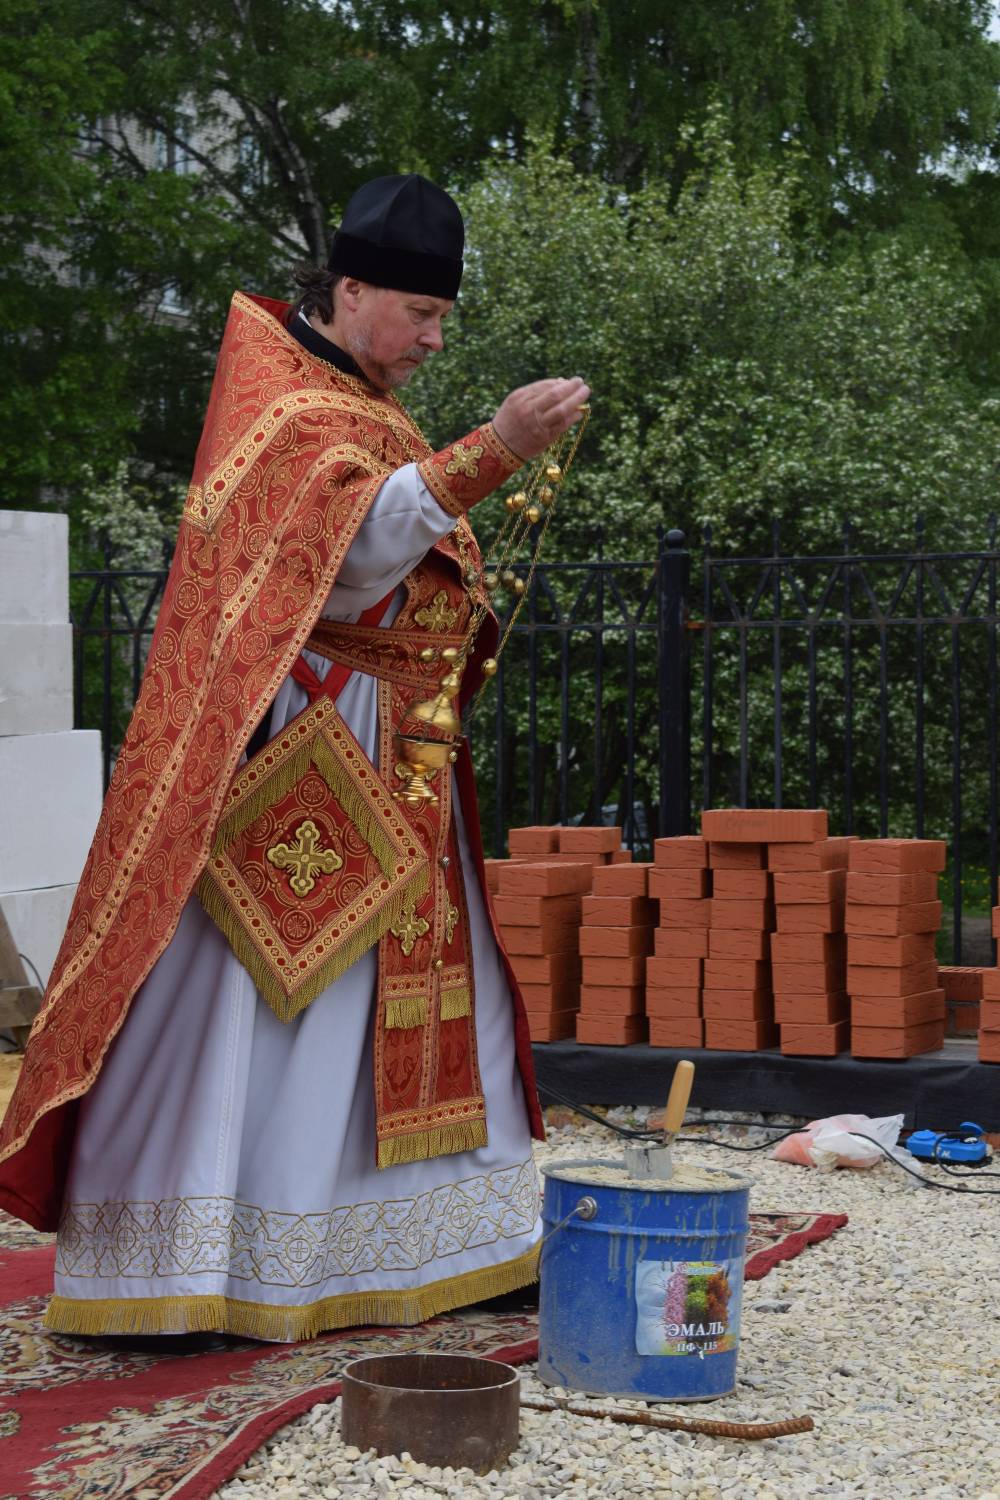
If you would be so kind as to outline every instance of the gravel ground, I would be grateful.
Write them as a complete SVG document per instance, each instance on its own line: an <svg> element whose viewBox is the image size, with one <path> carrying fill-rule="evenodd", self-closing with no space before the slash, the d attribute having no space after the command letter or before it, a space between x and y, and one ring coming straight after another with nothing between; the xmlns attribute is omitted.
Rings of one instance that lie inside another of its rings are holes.
<svg viewBox="0 0 1000 1500"><path fill-rule="evenodd" d="M545 1500L598 1495L614 1500L646 1496L686 1496L693 1500L797 1500L807 1496L1000 1500L1000 1449L997 1420L1000 1359L1000 1204L980 1190L1000 1187L1000 1179L979 1179L980 1193L961 1196L920 1187L888 1163L871 1171L826 1173L688 1143L675 1148L679 1160L702 1165L739 1164L754 1177L751 1210L847 1212L851 1223L830 1239L746 1286L736 1394L704 1405L655 1406L656 1411L740 1421L773 1421L810 1414L817 1425L810 1434L755 1443L648 1430L559 1413L521 1412L521 1444L504 1470L479 1478L470 1471L432 1470L405 1457L378 1459L343 1446L339 1434L339 1403L314 1408L264 1446L217 1495L218 1500L333 1500L349 1496L399 1496L403 1500L437 1500L440 1495ZM538 1160L615 1155L615 1142L604 1128L574 1121L552 1129ZM525 1395L550 1395L529 1365L520 1369ZM746 1142L761 1136L736 1130L731 1138ZM614 1111L615 1117L643 1119L643 1112ZM936 1168L933 1179L951 1181Z"/></svg>

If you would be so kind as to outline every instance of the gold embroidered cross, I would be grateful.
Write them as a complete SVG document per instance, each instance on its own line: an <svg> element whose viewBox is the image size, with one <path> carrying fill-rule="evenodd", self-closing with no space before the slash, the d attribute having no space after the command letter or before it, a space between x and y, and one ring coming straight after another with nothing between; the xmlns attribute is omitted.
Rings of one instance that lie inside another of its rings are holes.
<svg viewBox="0 0 1000 1500"><path fill-rule="evenodd" d="M432 603L414 613L414 618L417 623L432 631L443 631L453 628L458 618L458 610L448 608L448 598L446 590L440 590L434 597Z"/></svg>
<svg viewBox="0 0 1000 1500"><path fill-rule="evenodd" d="M471 479L478 478L478 459L482 457L484 449L481 445L475 444L466 449L462 442L456 442L453 447L451 458L445 468L445 474L450 476L458 474L462 474Z"/></svg>
<svg viewBox="0 0 1000 1500"><path fill-rule="evenodd" d="M295 896L304 897L312 891L316 883L316 876L321 873L330 874L341 868L344 862L340 855L333 850L319 848L320 832L312 820L305 820L295 831L293 844L279 843L267 850L267 858L278 870L291 870L290 885Z"/></svg>
<svg viewBox="0 0 1000 1500"><path fill-rule="evenodd" d="M403 953L407 957L411 954L418 937L425 935L429 930L429 924L426 920L415 915L415 906L411 904L404 911L396 923L388 929L400 941Z"/></svg>
<svg viewBox="0 0 1000 1500"><path fill-rule="evenodd" d="M459 919L460 914L458 908L449 902L445 920L445 931L446 943L450 945L453 939L455 928Z"/></svg>

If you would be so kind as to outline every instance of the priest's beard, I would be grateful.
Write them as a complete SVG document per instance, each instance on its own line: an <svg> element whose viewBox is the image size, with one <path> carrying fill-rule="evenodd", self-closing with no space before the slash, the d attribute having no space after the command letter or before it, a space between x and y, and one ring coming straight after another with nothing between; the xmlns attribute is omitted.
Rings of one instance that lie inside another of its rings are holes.
<svg viewBox="0 0 1000 1500"><path fill-rule="evenodd" d="M400 359L411 359L419 362L410 368L395 370L374 359L372 352L374 344L373 326L370 322L354 328L344 337L348 350L373 383L383 389L394 389L405 385L425 358L427 351L416 344L403 352Z"/></svg>

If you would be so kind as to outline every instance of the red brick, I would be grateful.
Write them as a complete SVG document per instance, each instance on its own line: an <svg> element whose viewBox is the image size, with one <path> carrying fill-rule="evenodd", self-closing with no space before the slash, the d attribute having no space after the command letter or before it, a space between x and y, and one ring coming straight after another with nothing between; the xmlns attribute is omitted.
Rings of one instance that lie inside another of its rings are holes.
<svg viewBox="0 0 1000 1500"><path fill-rule="evenodd" d="M527 1014L530 1041L540 1043L575 1038L578 1012L574 1009L542 1015Z"/></svg>
<svg viewBox="0 0 1000 1500"><path fill-rule="evenodd" d="M798 933L778 932L771 935L770 940L772 963L829 963L846 961L846 941L843 933Z"/></svg>
<svg viewBox="0 0 1000 1500"><path fill-rule="evenodd" d="M855 966L849 962L847 970L847 988L852 995L879 996L902 996L923 992L936 987L937 966L934 960L900 966Z"/></svg>
<svg viewBox="0 0 1000 1500"><path fill-rule="evenodd" d="M700 899L709 895L711 889L710 874L707 869L671 869L654 866L649 876L648 885L648 896L663 901L679 899Z"/></svg>
<svg viewBox="0 0 1000 1500"><path fill-rule="evenodd" d="M945 1021L946 1005L943 989L932 989L924 992L900 997L851 997L851 1024L863 1027L907 1027L932 1021Z"/></svg>
<svg viewBox="0 0 1000 1500"><path fill-rule="evenodd" d="M578 1008L580 996L580 982L578 978L567 978L551 984L518 983L526 1010L536 1014L549 1013Z"/></svg>
<svg viewBox="0 0 1000 1500"><path fill-rule="evenodd" d="M676 899L671 901L661 900L659 910L659 926L664 927L671 927L692 929L702 927L707 929L711 922L711 899Z"/></svg>
<svg viewBox="0 0 1000 1500"><path fill-rule="evenodd" d="M563 827L559 829L558 850L563 853L611 854L620 849L622 841L622 829L618 827L583 826Z"/></svg>
<svg viewBox="0 0 1000 1500"><path fill-rule="evenodd" d="M778 933L806 935L835 934L843 929L844 904L835 900L821 904L805 904L799 905L781 904L775 909Z"/></svg>
<svg viewBox="0 0 1000 1500"><path fill-rule="evenodd" d="M702 812L701 827L702 836L712 841L727 842L756 842L761 843L814 842L828 838L828 816L825 810L755 809L713 809Z"/></svg>
<svg viewBox="0 0 1000 1500"><path fill-rule="evenodd" d="M771 893L771 875L765 870L737 870L721 868L714 872L713 881L713 897L727 900L766 899Z"/></svg>
<svg viewBox="0 0 1000 1500"><path fill-rule="evenodd" d="M484 859L485 883L488 891L493 895L497 894L500 888L501 868L510 862L502 859Z"/></svg>
<svg viewBox="0 0 1000 1500"><path fill-rule="evenodd" d="M772 964L772 986L776 995L781 994L820 995L844 990L846 986L846 968L843 961L834 960L825 962L787 964L776 962Z"/></svg>
<svg viewBox="0 0 1000 1500"><path fill-rule="evenodd" d="M594 869L592 890L595 896L637 896L644 897L648 895L648 874L654 867L648 863L618 863Z"/></svg>
<svg viewBox="0 0 1000 1500"><path fill-rule="evenodd" d="M701 986L703 982L703 960L699 958L663 958L651 957L646 959L646 982L649 987L659 986L667 988Z"/></svg>
<svg viewBox="0 0 1000 1500"><path fill-rule="evenodd" d="M873 874L849 871L847 880L846 893L848 902L864 905L877 905L900 906L936 901L938 893L938 878L936 874L926 872L906 874Z"/></svg>
<svg viewBox="0 0 1000 1500"><path fill-rule="evenodd" d="M983 999L993 1001L1000 1001L1000 968L985 968L983 972Z"/></svg>
<svg viewBox="0 0 1000 1500"><path fill-rule="evenodd" d="M828 1025L841 1022L848 1023L850 1018L849 999L844 991L824 994L805 994L787 993L775 996L774 1017L780 1024Z"/></svg>
<svg viewBox="0 0 1000 1500"><path fill-rule="evenodd" d="M667 1019L650 1016L649 1021L649 1045L657 1047L682 1048L701 1048L704 1044L704 1024L700 1018L675 1018Z"/></svg>
<svg viewBox="0 0 1000 1500"><path fill-rule="evenodd" d="M512 926L557 925L580 922L581 898L573 894L557 896L512 895L500 894L494 900L494 910L498 921L504 929Z"/></svg>
<svg viewBox="0 0 1000 1500"><path fill-rule="evenodd" d="M734 929L710 928L709 934L708 957L759 960L767 960L770 956L771 935L766 932L738 928Z"/></svg>
<svg viewBox="0 0 1000 1500"><path fill-rule="evenodd" d="M727 843L713 842L708 845L709 853L709 864L713 871L723 869L748 871L766 869L766 846L759 843Z"/></svg>
<svg viewBox="0 0 1000 1500"><path fill-rule="evenodd" d="M650 1017L662 1018L699 1017L702 1011L700 988L673 987L669 988L647 986L645 1001L646 1014Z"/></svg>
<svg viewBox="0 0 1000 1500"><path fill-rule="evenodd" d="M850 1025L845 1020L826 1024L782 1024L780 1028L780 1051L787 1055L834 1056L846 1050L850 1040Z"/></svg>
<svg viewBox="0 0 1000 1500"><path fill-rule="evenodd" d="M994 938L1000 938L1000 907L993 907L991 915L991 936Z"/></svg>
<svg viewBox="0 0 1000 1500"><path fill-rule="evenodd" d="M600 1045L631 1045L645 1041L647 1036L647 1022L645 1016L632 1015L624 1016L585 1016L581 1014L577 1019L576 1032L577 1040L582 1043Z"/></svg>
<svg viewBox="0 0 1000 1500"><path fill-rule="evenodd" d="M680 928L665 928L661 926L654 933L654 953L659 958L707 957L709 950L709 928L688 929Z"/></svg>
<svg viewBox="0 0 1000 1500"><path fill-rule="evenodd" d="M559 827L551 825L535 825L516 828L511 828L508 832L508 846L511 856L536 856L559 850Z"/></svg>
<svg viewBox="0 0 1000 1500"><path fill-rule="evenodd" d="M807 843L772 843L768 845L768 866L771 871L784 873L818 871L847 867L849 847L855 841L849 837L838 837Z"/></svg>
<svg viewBox="0 0 1000 1500"><path fill-rule="evenodd" d="M554 852L535 857L535 862L543 862L549 864L569 864L573 865L588 864L593 868L606 866L610 863L611 855L604 853L589 853L583 852L575 853Z"/></svg>
<svg viewBox="0 0 1000 1500"><path fill-rule="evenodd" d="M867 966L904 966L935 959L936 936L933 932L895 936L852 936L848 942L847 953L849 964Z"/></svg>
<svg viewBox="0 0 1000 1500"><path fill-rule="evenodd" d="M881 874L900 874L943 871L946 862L947 846L943 840L911 840L897 839L859 840L853 842L849 857L849 869L860 873Z"/></svg>
<svg viewBox="0 0 1000 1500"><path fill-rule="evenodd" d="M655 903L642 896L603 896L591 895L582 898L582 920L588 925L615 926L654 925L657 914Z"/></svg>
<svg viewBox="0 0 1000 1500"><path fill-rule="evenodd" d="M977 1032L980 1027L980 1002L950 1002L947 1007L946 1028L948 1036L968 1036Z"/></svg>
<svg viewBox="0 0 1000 1500"><path fill-rule="evenodd" d="M936 931L940 928L943 908L940 900L898 906L847 904L845 912L845 928L850 936L895 936L911 933Z"/></svg>
<svg viewBox="0 0 1000 1500"><path fill-rule="evenodd" d="M980 1004L980 1029L988 1031L1000 1030L1000 1000L992 1000L984 999Z"/></svg>
<svg viewBox="0 0 1000 1500"><path fill-rule="evenodd" d="M580 953L587 956L606 957L628 957L649 954L652 950L652 936L654 929L644 926L611 927L607 926L584 927L578 928Z"/></svg>
<svg viewBox="0 0 1000 1500"><path fill-rule="evenodd" d="M708 868L708 847L706 841L699 837L686 836L655 839L653 848L655 867L675 869Z"/></svg>
<svg viewBox="0 0 1000 1500"><path fill-rule="evenodd" d="M535 956L560 953L568 951L576 952L580 934L582 930L578 925L572 924L551 929L534 926L512 926L503 928L501 932L503 946L509 955L530 955Z"/></svg>
<svg viewBox="0 0 1000 1500"><path fill-rule="evenodd" d="M578 984L581 977L581 958L576 950L545 955L510 954L510 963L519 984L535 984L554 986L573 980Z"/></svg>
<svg viewBox="0 0 1000 1500"><path fill-rule="evenodd" d="M619 957L610 958L587 956L582 959L582 981L586 985L632 986L645 983L647 962L652 962L640 955L625 958Z"/></svg>
<svg viewBox="0 0 1000 1500"><path fill-rule="evenodd" d="M633 856L632 851L626 848L621 848L613 851L608 855L609 865L630 865L633 861Z"/></svg>
<svg viewBox="0 0 1000 1500"><path fill-rule="evenodd" d="M903 1058L941 1049L944 1039L944 1023L939 1020L902 1028L852 1026L851 1039L851 1051L853 1056L863 1058Z"/></svg>
<svg viewBox="0 0 1000 1500"><path fill-rule="evenodd" d="M772 1021L774 1015L773 998L769 990L748 991L747 990L704 990L702 994L702 1012L705 1017L715 1020L759 1020Z"/></svg>
<svg viewBox="0 0 1000 1500"><path fill-rule="evenodd" d="M553 858L543 861L503 861L500 876L500 894L515 896L551 896L580 895L589 893L595 872L593 866L585 862L557 863Z"/></svg>
<svg viewBox="0 0 1000 1500"><path fill-rule="evenodd" d="M979 1036L979 1061L987 1063L1000 1063L1000 1031L980 1031Z"/></svg>
<svg viewBox="0 0 1000 1500"><path fill-rule="evenodd" d="M980 1001L984 996L984 975L987 971L983 967L965 966L938 966L938 984L944 991L946 1000L965 1001Z"/></svg>
<svg viewBox="0 0 1000 1500"><path fill-rule="evenodd" d="M778 1029L773 1022L765 1020L720 1020L705 1021L705 1045L707 1049L721 1050L758 1051L776 1046L778 1042Z"/></svg>
<svg viewBox="0 0 1000 1500"><path fill-rule="evenodd" d="M719 900L713 895L711 925L725 930L740 929L759 931L769 931L773 929L775 920L775 908L770 900Z"/></svg>
<svg viewBox="0 0 1000 1500"><path fill-rule="evenodd" d="M768 989L770 985L770 963L760 961L733 959L709 959L705 962L704 975L705 988L730 990L751 989Z"/></svg>
<svg viewBox="0 0 1000 1500"><path fill-rule="evenodd" d="M580 993L580 1008L583 1015L641 1015L644 1011L645 988L643 984L631 986L621 986L593 985L583 984Z"/></svg>
<svg viewBox="0 0 1000 1500"><path fill-rule="evenodd" d="M780 873L774 875L774 898L777 903L795 905L807 904L812 905L843 901L847 873L842 869L831 869L823 871Z"/></svg>

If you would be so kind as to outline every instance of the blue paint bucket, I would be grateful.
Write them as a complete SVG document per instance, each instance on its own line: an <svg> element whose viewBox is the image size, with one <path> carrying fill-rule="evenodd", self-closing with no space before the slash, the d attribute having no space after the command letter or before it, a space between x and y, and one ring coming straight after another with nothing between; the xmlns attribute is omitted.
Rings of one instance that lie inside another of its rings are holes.
<svg viewBox="0 0 1000 1500"><path fill-rule="evenodd" d="M638 1182L620 1163L596 1160L553 1162L543 1167L545 1182L543 1214L546 1236L540 1257L539 1376L543 1382L586 1393L679 1402L712 1399L731 1393L735 1387L751 1179L724 1169L698 1168L695 1177L705 1185L684 1186L684 1169L679 1164L671 1181Z"/></svg>

